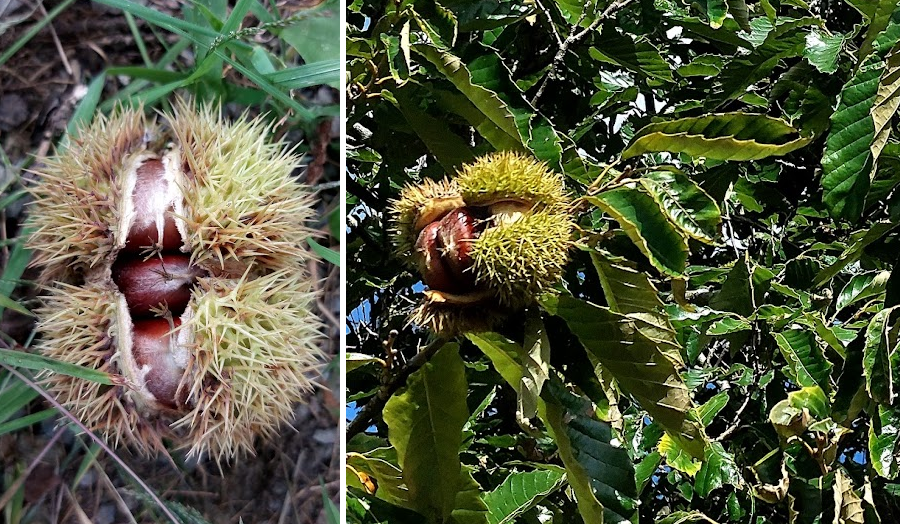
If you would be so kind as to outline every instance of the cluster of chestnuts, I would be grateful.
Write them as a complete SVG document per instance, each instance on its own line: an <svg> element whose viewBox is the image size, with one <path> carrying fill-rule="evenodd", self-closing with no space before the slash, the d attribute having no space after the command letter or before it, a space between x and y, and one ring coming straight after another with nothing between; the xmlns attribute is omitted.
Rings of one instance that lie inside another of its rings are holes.
<svg viewBox="0 0 900 524"><path fill-rule="evenodd" d="M569 211L569 199L564 189L562 176L549 170L545 164L523 155L510 152L501 152L482 157L464 167L453 177L439 181L425 180L419 184L407 186L392 206L394 236L398 254L410 267L418 272L427 288L424 301L413 315L412 321L447 337L463 332L488 330L510 313L527 305L557 282L567 261L573 224Z"/></svg>
<svg viewBox="0 0 900 524"><path fill-rule="evenodd" d="M41 268L42 306L38 312L39 349L48 357L113 374L117 385L107 386L63 374L50 374L43 379L51 392L89 428L146 453L164 451L167 443L193 454L208 453L218 461L252 450L255 436L273 434L311 389L310 375L319 364L319 321L311 311L316 295L306 268L310 255L303 247L311 232L305 225L312 215L311 195L292 176L300 158L266 139L271 130L261 119L227 121L212 107L194 108L190 102L180 101L158 123L139 109L123 109L108 118L100 116L54 158L47 159L32 190L35 200L30 212L30 247L35 250L34 264Z"/></svg>

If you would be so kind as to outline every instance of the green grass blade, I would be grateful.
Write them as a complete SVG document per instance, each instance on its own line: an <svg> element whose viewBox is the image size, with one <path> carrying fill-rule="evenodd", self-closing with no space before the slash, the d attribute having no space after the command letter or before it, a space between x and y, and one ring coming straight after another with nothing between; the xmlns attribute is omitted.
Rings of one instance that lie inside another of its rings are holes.
<svg viewBox="0 0 900 524"><path fill-rule="evenodd" d="M0 348L0 362L11 366L36 370L46 370L79 378L106 385L113 385L120 382L118 376L103 372L59 361L35 354Z"/></svg>

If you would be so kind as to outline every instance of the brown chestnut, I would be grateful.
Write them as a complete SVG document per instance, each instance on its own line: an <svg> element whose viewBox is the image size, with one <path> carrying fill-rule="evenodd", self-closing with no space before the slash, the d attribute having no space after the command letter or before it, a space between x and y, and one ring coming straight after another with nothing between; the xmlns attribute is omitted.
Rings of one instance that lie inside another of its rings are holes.
<svg viewBox="0 0 900 524"><path fill-rule="evenodd" d="M132 317L152 315L152 309L164 304L173 315L180 315L184 310L191 296L191 288L195 277L200 276L202 271L190 265L190 256L179 253L155 256L146 260L132 259L121 257L112 266L112 277L119 290L124 295Z"/></svg>
<svg viewBox="0 0 900 524"><path fill-rule="evenodd" d="M172 194L172 183L165 177L165 166L160 159L147 159L137 168L135 184L132 194L135 219L128 233L124 250L134 253L143 251L152 246L161 247L162 250L176 250L183 244L173 215ZM159 225L161 221L163 238L159 239Z"/></svg>
<svg viewBox="0 0 900 524"><path fill-rule="evenodd" d="M418 267L424 282L429 288L447 291L454 289L456 285L452 275L442 260L440 237L441 222L432 222L421 231L416 242L416 251L418 255Z"/></svg>
<svg viewBox="0 0 900 524"><path fill-rule="evenodd" d="M463 207L452 211L440 220L440 243L442 247L442 258L450 270L454 279L464 287L471 288L475 285L474 277L470 269L474 263L471 257L471 241L478 237L477 219L469 208Z"/></svg>
<svg viewBox="0 0 900 524"><path fill-rule="evenodd" d="M160 403L174 410L186 403L188 391L184 388L178 392L178 387L187 364L185 360L187 355L186 349L177 347L176 335L170 332L181 324L180 319L175 318L171 325L169 319L155 318L135 321L133 325L133 337L132 354L141 373L145 373L144 378L146 388Z"/></svg>

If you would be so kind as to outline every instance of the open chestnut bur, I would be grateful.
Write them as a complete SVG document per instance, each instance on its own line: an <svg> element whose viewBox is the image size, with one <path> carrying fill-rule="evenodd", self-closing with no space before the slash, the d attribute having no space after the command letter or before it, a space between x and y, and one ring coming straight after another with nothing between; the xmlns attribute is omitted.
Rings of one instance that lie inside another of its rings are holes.
<svg viewBox="0 0 900 524"><path fill-rule="evenodd" d="M54 359L114 374L116 385L110 386L51 372L42 379L52 394L88 427L115 443L125 443L146 454L165 450L164 442L188 450L188 456L207 453L218 461L252 451L255 435L272 436L311 389L311 376L322 357L317 345L321 323L311 311L316 296L306 266L311 256L303 246L312 232L305 226L313 213L310 194L292 175L300 158L279 144L266 141L271 128L260 119L226 122L217 110L177 100L174 113L163 115L158 123L138 109L122 109L109 118L100 116L39 170L29 221L35 265L40 266L43 305L38 311L39 351Z"/></svg>
<svg viewBox="0 0 900 524"><path fill-rule="evenodd" d="M420 274L426 287L424 301L412 316L412 322L430 328L437 333L448 336L468 332L488 330L509 314L528 305L557 282L568 259L573 222L568 212L569 203L561 175L551 172L545 164L523 155L510 152L501 152L484 156L463 167L454 178L439 181L427 180L404 188L399 199L392 203L393 228L398 254L409 266Z"/></svg>

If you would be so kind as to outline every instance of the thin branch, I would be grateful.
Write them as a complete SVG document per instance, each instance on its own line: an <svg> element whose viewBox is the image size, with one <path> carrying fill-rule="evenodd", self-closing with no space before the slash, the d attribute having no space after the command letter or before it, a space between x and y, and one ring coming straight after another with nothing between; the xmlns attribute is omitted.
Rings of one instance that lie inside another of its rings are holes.
<svg viewBox="0 0 900 524"><path fill-rule="evenodd" d="M347 436L348 440L370 426L373 419L381 413L387 402L396 391L405 385L408 378L411 374L425 365L436 352L447 343L447 339L439 337L434 340L408 361L392 379L381 387L376 394L357 414L347 427Z"/></svg>
<svg viewBox="0 0 900 524"><path fill-rule="evenodd" d="M538 101L542 95L549 81L555 78L557 68L562 62L570 46L583 38L595 30L603 20L607 18L616 10L627 4L631 0L615 0L598 16L594 19L592 23L581 31L575 33L575 30L586 15L584 11L576 22L573 27L572 32L561 44L559 49L551 62L550 68L547 74L544 78L537 92L531 101L531 105L536 107ZM553 22L551 18L550 23L552 27Z"/></svg>

